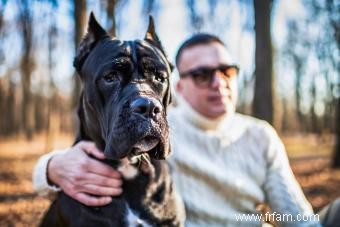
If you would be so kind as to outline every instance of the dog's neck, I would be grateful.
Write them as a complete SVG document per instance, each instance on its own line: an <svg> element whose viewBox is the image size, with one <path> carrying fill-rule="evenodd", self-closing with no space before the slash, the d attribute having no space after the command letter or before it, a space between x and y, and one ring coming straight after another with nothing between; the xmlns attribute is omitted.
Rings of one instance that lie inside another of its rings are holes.
<svg viewBox="0 0 340 227"><path fill-rule="evenodd" d="M96 144L97 148L103 151L105 148L105 141L99 136L95 137L90 135L92 134L88 132L89 128L86 124L85 115L83 105L83 94L81 94L78 110L79 128L78 130L76 139L74 144L75 144L83 140L93 141Z"/></svg>

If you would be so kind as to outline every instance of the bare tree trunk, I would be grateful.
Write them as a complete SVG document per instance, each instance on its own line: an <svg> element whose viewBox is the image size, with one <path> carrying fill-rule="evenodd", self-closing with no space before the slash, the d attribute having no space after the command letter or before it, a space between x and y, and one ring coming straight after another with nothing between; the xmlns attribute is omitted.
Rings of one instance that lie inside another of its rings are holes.
<svg viewBox="0 0 340 227"><path fill-rule="evenodd" d="M287 98L283 97L282 104L282 108L281 129L282 132L287 132L289 128L288 119L289 118L288 113L288 103Z"/></svg>
<svg viewBox="0 0 340 227"><path fill-rule="evenodd" d="M57 91L53 78L53 69L55 65L55 62L53 57L53 53L55 49L56 45L56 42L58 34L57 28L55 23L55 19L52 12L50 16L52 18L48 34L48 59L49 81L49 88L51 92L51 96L48 100L47 111L47 121L46 134L45 149L46 151L50 151L53 147L53 143L55 139L58 129L58 125L59 121L58 121L54 110L58 108L57 101L56 102L57 96Z"/></svg>
<svg viewBox="0 0 340 227"><path fill-rule="evenodd" d="M204 22L203 17L197 12L196 7L196 1L194 0L186 0L186 5L189 9L189 12L190 22L194 32L199 32L203 26Z"/></svg>
<svg viewBox="0 0 340 227"><path fill-rule="evenodd" d="M48 104L46 98L41 94L35 94L31 97L33 97L34 109L34 121L35 123L34 128L34 132L39 133L43 131L46 127L47 120L46 116L47 106L46 104ZM42 84L41 87L43 86Z"/></svg>
<svg viewBox="0 0 340 227"><path fill-rule="evenodd" d="M5 135L7 131L6 126L6 95L7 95L5 90L4 87L3 79L0 78L0 135Z"/></svg>
<svg viewBox="0 0 340 227"><path fill-rule="evenodd" d="M5 116L4 116L6 112L5 111L5 107L6 95L4 87L3 79L0 78L0 116L0 134L4 134L6 132L5 129ZM0 41L2 41L2 37L3 19L3 10L1 6L0 9ZM0 48L0 64L1 64L3 59L2 58L3 55L1 45Z"/></svg>
<svg viewBox="0 0 340 227"><path fill-rule="evenodd" d="M0 0L0 43L1 41L0 46L0 65L4 63L3 62L5 57L4 51L3 53L2 45L1 44L4 38L4 34L3 30L4 26L4 17L3 17L6 4L6 1L2 1L2 3Z"/></svg>
<svg viewBox="0 0 340 227"><path fill-rule="evenodd" d="M56 92L53 92L54 93L52 97L49 99L48 106L47 117L48 115L47 124L47 128L45 144L45 150L48 152L52 150L53 148L53 144L57 135L59 131L59 130L58 126L60 122L59 115L54 113L56 112L52 110L57 106L57 97ZM53 89L55 90L56 89L52 88Z"/></svg>
<svg viewBox="0 0 340 227"><path fill-rule="evenodd" d="M30 89L31 73L28 68L27 63L22 64L27 66L22 66L22 91L23 89L22 98L22 106L23 110L22 114L22 120L24 133L27 139L31 140L33 136L34 122L34 106L32 100L32 94ZM26 61L24 59L28 59L25 56L22 61Z"/></svg>
<svg viewBox="0 0 340 227"><path fill-rule="evenodd" d="M293 59L294 59L296 75L295 82L295 99L296 111L296 115L298 120L299 128L303 131L305 131L304 117L301 111L301 91L300 93L301 86L301 82L302 72L301 67L302 69L302 64L300 63L300 59L297 55L296 57L293 53Z"/></svg>
<svg viewBox="0 0 340 227"><path fill-rule="evenodd" d="M320 131L318 125L318 118L316 114L316 108L315 110L316 102L316 88L315 79L315 75L313 75L313 80L311 86L312 84L311 91L311 99L312 97L311 104L310 112L311 122L311 131L314 133L318 133L319 135Z"/></svg>
<svg viewBox="0 0 340 227"><path fill-rule="evenodd" d="M254 116L267 121L271 124L273 124L274 113L273 96L273 80L272 65L273 67L272 58L272 48L270 27L271 23L271 16L272 0L261 0L263 1L254 0L255 22L256 43L255 58L255 84L253 106L253 114Z"/></svg>
<svg viewBox="0 0 340 227"><path fill-rule="evenodd" d="M21 25L21 30L23 37L23 53L21 61L21 73L22 95L22 123L24 132L27 139L32 139L33 135L34 125L34 106L32 101L31 84L31 76L34 66L34 61L32 55L31 57L32 45L33 30L32 21L32 17L29 6L28 0L24 0L26 1L22 1L20 12L20 16L19 17Z"/></svg>
<svg viewBox="0 0 340 227"><path fill-rule="evenodd" d="M106 11L107 13L107 17L109 21L109 26L108 31L111 36L116 36L116 27L115 12L116 0L107 0Z"/></svg>
<svg viewBox="0 0 340 227"><path fill-rule="evenodd" d="M74 38L75 50L77 49L80 42L84 34L85 27L87 14L86 7L86 0L74 0L74 9L75 29L75 34ZM72 107L74 108L77 106L81 90L81 85L80 78L74 72L74 83L73 98Z"/></svg>
<svg viewBox="0 0 340 227"><path fill-rule="evenodd" d="M340 168L340 99L338 96L336 99L336 111L335 124L336 130L335 128L336 143L334 151L333 162L333 167L336 168Z"/></svg>
<svg viewBox="0 0 340 227"><path fill-rule="evenodd" d="M13 82L9 81L9 86L7 95L6 100L6 109L7 107L6 116L6 135L11 135L15 133L18 133L19 128L18 127L18 121L17 121L15 116L17 116L15 109L16 100L15 95L16 92L15 85Z"/></svg>
<svg viewBox="0 0 340 227"><path fill-rule="evenodd" d="M5 6L5 4L1 4L0 2L0 7L1 5L0 10L0 30L1 32L4 25L3 14Z"/></svg>
<svg viewBox="0 0 340 227"><path fill-rule="evenodd" d="M335 119L336 110L335 112L336 105L335 98L333 95L333 93L334 85L331 80L328 72L325 73L325 78L327 85L327 90L326 88L327 96L327 97L330 97L324 101L325 109L323 116L323 130L327 129L330 133L331 132L335 131L335 127L333 119Z"/></svg>

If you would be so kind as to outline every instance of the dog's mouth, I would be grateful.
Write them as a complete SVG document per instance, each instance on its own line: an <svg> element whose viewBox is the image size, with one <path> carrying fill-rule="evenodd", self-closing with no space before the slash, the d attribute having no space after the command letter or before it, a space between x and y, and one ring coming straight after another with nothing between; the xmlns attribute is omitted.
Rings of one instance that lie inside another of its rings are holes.
<svg viewBox="0 0 340 227"><path fill-rule="evenodd" d="M135 155L139 155L140 154L145 153L152 150L153 149L159 144L160 140L159 138L152 136L145 136L145 137L141 139L134 145L133 145L132 149L132 153Z"/></svg>
<svg viewBox="0 0 340 227"><path fill-rule="evenodd" d="M151 158L158 159L165 159L165 158L169 152L170 145L168 139L168 128L166 122L161 122L155 123L151 121L145 122L138 122L130 121L128 125L117 128L118 127L111 127L115 130L111 130L107 138L104 152L105 156L109 159L121 159L125 157L130 157L137 156L143 154L148 154Z"/></svg>

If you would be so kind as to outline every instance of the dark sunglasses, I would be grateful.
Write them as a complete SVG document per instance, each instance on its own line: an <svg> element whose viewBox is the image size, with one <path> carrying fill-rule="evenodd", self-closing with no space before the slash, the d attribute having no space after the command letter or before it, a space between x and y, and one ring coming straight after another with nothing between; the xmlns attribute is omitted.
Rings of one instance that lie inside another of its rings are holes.
<svg viewBox="0 0 340 227"><path fill-rule="evenodd" d="M209 87L211 86L216 71L218 71L222 73L224 79L230 79L238 75L239 69L240 68L236 65L230 65L220 64L219 66L215 67L207 67L203 66L180 74L181 77L185 77L190 76L192 77L196 85L196 86L204 88Z"/></svg>

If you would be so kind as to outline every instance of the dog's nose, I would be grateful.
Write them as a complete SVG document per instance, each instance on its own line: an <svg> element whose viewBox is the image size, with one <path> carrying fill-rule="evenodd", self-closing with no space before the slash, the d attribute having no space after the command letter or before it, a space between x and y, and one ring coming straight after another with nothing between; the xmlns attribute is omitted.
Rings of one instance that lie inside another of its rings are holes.
<svg viewBox="0 0 340 227"><path fill-rule="evenodd" d="M162 109L162 106L155 100L150 99L142 97L140 97L131 102L130 107L132 111L132 113L137 114L144 117L145 118L150 118L154 117L160 113L161 113Z"/></svg>

